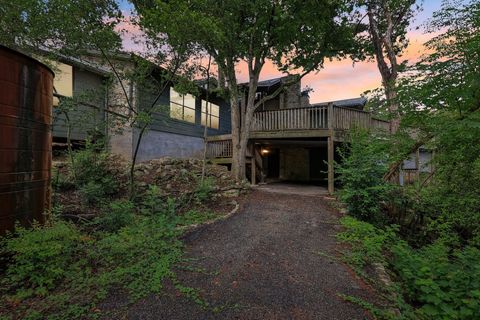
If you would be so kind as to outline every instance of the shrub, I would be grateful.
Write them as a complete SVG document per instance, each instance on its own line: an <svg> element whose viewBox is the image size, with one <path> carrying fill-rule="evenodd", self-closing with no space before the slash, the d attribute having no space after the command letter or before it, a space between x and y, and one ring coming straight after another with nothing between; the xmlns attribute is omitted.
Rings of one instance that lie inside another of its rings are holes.
<svg viewBox="0 0 480 320"><path fill-rule="evenodd" d="M460 250L451 251L442 241L438 241L433 244L424 247L418 250L413 250L404 242L400 242L393 247L392 251L394 255L393 268L397 273L402 283L402 287L408 300L415 305L419 305L417 312L419 318L424 319L480 319L480 249L468 246Z"/></svg>
<svg viewBox="0 0 480 320"><path fill-rule="evenodd" d="M133 223L134 219L134 213L135 209L134 205L131 201L125 200L119 200L112 202L108 207L104 208L101 214L97 220L97 223L101 226L103 230L110 232L115 232L124 227Z"/></svg>
<svg viewBox="0 0 480 320"><path fill-rule="evenodd" d="M350 251L346 253L347 262L351 264L359 269L368 263L372 263L376 262L385 263L384 251L393 243L397 240L395 232L397 228L396 226L390 227L384 230L378 228L369 223L361 221L351 217L347 216L341 219L341 224L345 227L345 231L337 234L337 238L341 241L348 244L352 247Z"/></svg>
<svg viewBox="0 0 480 320"><path fill-rule="evenodd" d="M345 148L339 150L341 158L341 163L337 164L336 168L338 175L338 181L342 184L339 193L340 200L346 204L349 213L353 216L365 221L374 222L378 222L383 219L381 213L382 203L387 200L394 187L383 181L383 177L387 170L388 166L388 155L384 141L375 137L368 132L367 131L353 131Z"/></svg>
<svg viewBox="0 0 480 320"><path fill-rule="evenodd" d="M88 206L97 204L103 200L105 196L105 194L103 186L93 181L89 181L89 182L83 185L79 188L79 193L81 197L83 204Z"/></svg>
<svg viewBox="0 0 480 320"><path fill-rule="evenodd" d="M176 238L179 233L175 229L175 223L164 214L146 218L141 216L132 223L121 229L116 233L112 233L98 241L94 258L108 271L99 278L99 282L104 284L125 286L135 298L141 297L151 292L160 292L164 279L175 277L172 269L174 264L178 262L182 254L182 244Z"/></svg>
<svg viewBox="0 0 480 320"><path fill-rule="evenodd" d="M60 280L65 277L76 254L78 254L81 237L79 232L74 225L64 222L56 222L49 226L43 227L36 225L29 229L17 227L15 235L11 235L3 240L3 254L12 255L12 260L8 265L5 279L2 279L2 283L11 289L16 290L16 296L21 299L34 295L46 295L49 290L55 287Z"/></svg>
<svg viewBox="0 0 480 320"><path fill-rule="evenodd" d="M142 198L142 200L140 212L145 215L153 215L157 213L161 212L164 207L164 203L161 197L161 193L159 187L156 185L149 185L148 188Z"/></svg>
<svg viewBox="0 0 480 320"><path fill-rule="evenodd" d="M52 171L52 186L55 191L63 191L71 189L73 189L75 185L71 179L66 175L61 172L56 168L55 167Z"/></svg>
<svg viewBox="0 0 480 320"><path fill-rule="evenodd" d="M200 180L195 190L195 197L197 201L202 202L208 200L212 195L212 193L214 189L214 184L213 180L209 177L202 180Z"/></svg>
<svg viewBox="0 0 480 320"><path fill-rule="evenodd" d="M110 155L106 152L101 150L98 146L87 141L86 148L75 152L73 158L74 158L73 165L71 172L85 204L91 205L96 204L109 195L115 194L119 189L118 177L115 177L113 172L110 167Z"/></svg>

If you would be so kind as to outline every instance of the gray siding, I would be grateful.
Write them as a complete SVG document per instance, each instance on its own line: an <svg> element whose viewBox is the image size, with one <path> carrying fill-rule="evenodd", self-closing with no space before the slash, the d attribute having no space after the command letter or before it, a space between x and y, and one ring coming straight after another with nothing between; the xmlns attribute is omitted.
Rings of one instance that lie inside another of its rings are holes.
<svg viewBox="0 0 480 320"><path fill-rule="evenodd" d="M104 103L105 95L103 83L103 77L92 72L87 71L74 67L73 70L73 95L77 97L84 96L86 104L80 104L76 106L75 110L69 112L69 116L72 128L72 139L77 140L84 140L91 131L95 128L104 131L102 127L105 115L104 112ZM67 128L65 116L61 114L54 107L53 138L67 138Z"/></svg>
<svg viewBox="0 0 480 320"><path fill-rule="evenodd" d="M170 118L170 111L169 107L170 95L170 88L166 88L166 89L156 103L156 106L161 110L153 114L153 122L150 126L150 130L154 131L158 131L190 136L195 137L203 137L204 128L201 124L201 97L196 97L195 117L196 119L195 124L185 121ZM230 107L229 103L218 97L211 97L210 101L220 106L219 130L208 128L208 135L216 135L230 133L231 129ZM152 104L157 96L158 92L150 92L147 90L139 88L139 98L138 96L139 109L145 108L149 108Z"/></svg>

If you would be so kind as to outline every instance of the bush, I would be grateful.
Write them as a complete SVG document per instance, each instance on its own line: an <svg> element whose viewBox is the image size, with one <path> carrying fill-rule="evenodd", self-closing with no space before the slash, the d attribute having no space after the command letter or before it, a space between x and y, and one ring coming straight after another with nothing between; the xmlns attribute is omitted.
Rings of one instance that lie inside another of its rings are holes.
<svg viewBox="0 0 480 320"><path fill-rule="evenodd" d="M12 260L8 265L5 279L2 279L2 284L12 289L16 290L16 296L21 299L34 295L46 295L48 291L56 286L61 279L65 277L76 255L78 254L81 238L79 231L73 225L66 222L57 222L50 226L42 227L35 224L31 229L27 229L17 226L15 235L11 235L3 240L3 254L12 256Z"/></svg>
<svg viewBox="0 0 480 320"><path fill-rule="evenodd" d="M102 185L97 183L93 181L89 181L89 182L83 185L79 188L79 193L81 197L82 201L83 204L87 206L94 205L99 203L104 199L105 195L104 189Z"/></svg>
<svg viewBox="0 0 480 320"><path fill-rule="evenodd" d="M73 189L75 186L74 182L66 175L62 173L56 168L55 167L52 171L52 186L55 191L63 191Z"/></svg>
<svg viewBox="0 0 480 320"><path fill-rule="evenodd" d="M336 165L336 169L338 174L338 180L342 186L339 192L340 200L346 204L349 214L362 220L372 222L378 222L383 220L383 216L381 215L382 203L388 200L390 194L395 187L383 181L383 177L388 168L388 154L386 150L387 147L384 141L375 137L368 132L359 130L353 131L345 148L339 150L341 158L341 163Z"/></svg>
<svg viewBox="0 0 480 320"><path fill-rule="evenodd" d="M366 265L368 263L374 263L376 262L385 263L384 251L398 239L395 233L397 226L390 227L384 230L377 228L371 224L366 222L360 221L354 218L346 216L340 220L341 224L345 227L346 231L337 234L337 238L341 241L350 245L352 249L346 254L347 262L359 269Z"/></svg>
<svg viewBox="0 0 480 320"><path fill-rule="evenodd" d="M85 149L74 152L73 161L74 165L71 169L71 173L79 190L85 204L90 205L94 205L99 203L107 196L112 195L118 192L119 188L118 180L111 168L110 157L109 153L102 151L98 146L87 141Z"/></svg>
<svg viewBox="0 0 480 320"><path fill-rule="evenodd" d="M175 228L175 221L168 218L166 214L149 217L140 217L131 224L126 226L115 233L111 233L97 242L96 251L92 257L100 263L107 272L99 278L99 282L105 285L118 285L126 287L136 299L152 292L159 292L162 288L164 278L174 278L173 265L178 262L182 254L182 244L177 239L178 232Z"/></svg>
<svg viewBox="0 0 480 320"><path fill-rule="evenodd" d="M124 227L133 223L134 219L134 215L135 209L134 205L131 201L125 200L119 200L112 202L108 207L104 208L100 216L97 220L97 222L103 230L110 232L115 232Z"/></svg>
<svg viewBox="0 0 480 320"><path fill-rule="evenodd" d="M200 180L195 191L195 197L198 202L202 202L208 200L212 195L212 193L214 189L214 184L213 180L209 177L202 180Z"/></svg>
<svg viewBox="0 0 480 320"><path fill-rule="evenodd" d="M441 240L435 243L418 250L413 250L404 242L400 242L392 248L393 256L393 269L397 272L407 299L413 304L419 306L416 312L421 319L480 319L480 249L468 246L460 250L451 251Z"/></svg>

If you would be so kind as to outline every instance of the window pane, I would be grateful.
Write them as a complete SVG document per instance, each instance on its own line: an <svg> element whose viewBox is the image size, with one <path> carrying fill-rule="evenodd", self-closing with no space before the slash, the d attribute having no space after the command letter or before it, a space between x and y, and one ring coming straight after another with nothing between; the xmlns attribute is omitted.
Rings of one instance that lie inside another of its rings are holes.
<svg viewBox="0 0 480 320"><path fill-rule="evenodd" d="M219 111L220 107L218 105L212 104L210 105L212 106L208 109L210 109L210 113L212 116L219 117Z"/></svg>
<svg viewBox="0 0 480 320"><path fill-rule="evenodd" d="M212 116L210 120L210 127L215 129L219 129L219 118L217 117Z"/></svg>
<svg viewBox="0 0 480 320"><path fill-rule="evenodd" d="M182 96L177 92L175 91L173 87L171 87L170 90L170 101L181 105L183 104L183 96Z"/></svg>
<svg viewBox="0 0 480 320"><path fill-rule="evenodd" d="M184 106L193 109L195 109L195 97L193 95L187 94L184 97Z"/></svg>
<svg viewBox="0 0 480 320"><path fill-rule="evenodd" d="M193 123L195 123L195 111L196 110L185 107L184 108L184 118L183 120Z"/></svg>
<svg viewBox="0 0 480 320"><path fill-rule="evenodd" d="M170 117L176 119L183 120L183 109L181 105L170 103Z"/></svg>
<svg viewBox="0 0 480 320"><path fill-rule="evenodd" d="M207 116L206 113L202 113L201 121L201 125L205 126Z"/></svg>
<svg viewBox="0 0 480 320"><path fill-rule="evenodd" d="M55 62L54 71L55 69L54 86L55 90L57 94L68 97L73 97L73 70L72 66L63 63Z"/></svg>

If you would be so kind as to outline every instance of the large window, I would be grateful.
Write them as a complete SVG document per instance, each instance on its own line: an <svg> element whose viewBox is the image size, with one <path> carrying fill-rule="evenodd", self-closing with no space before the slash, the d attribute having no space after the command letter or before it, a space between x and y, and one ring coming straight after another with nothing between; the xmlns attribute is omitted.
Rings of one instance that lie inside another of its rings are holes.
<svg viewBox="0 0 480 320"><path fill-rule="evenodd" d="M58 62L55 62L54 68L55 72L54 83L54 92L59 95L66 97L73 97L73 70L72 66ZM58 97L54 96L53 103L54 106L57 106L59 102Z"/></svg>
<svg viewBox="0 0 480 320"><path fill-rule="evenodd" d="M185 121L195 123L195 96L188 94L183 95L175 91L172 86L170 89L170 117L176 119Z"/></svg>
<svg viewBox="0 0 480 320"><path fill-rule="evenodd" d="M217 105L210 102L208 104L208 114L207 111L207 102L203 100L202 101L202 106L201 110L202 114L202 119L201 124L205 126L206 125L211 128L215 129L219 129L219 117L220 107Z"/></svg>

